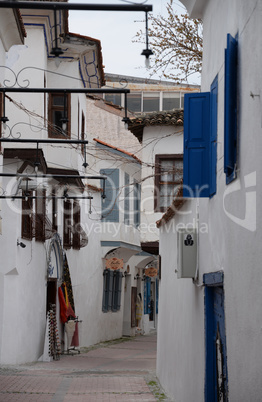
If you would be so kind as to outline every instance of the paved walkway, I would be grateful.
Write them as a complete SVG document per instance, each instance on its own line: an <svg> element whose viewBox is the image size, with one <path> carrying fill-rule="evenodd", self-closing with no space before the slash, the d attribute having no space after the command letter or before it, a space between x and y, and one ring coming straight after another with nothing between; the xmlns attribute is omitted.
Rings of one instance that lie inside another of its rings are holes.
<svg viewBox="0 0 262 402"><path fill-rule="evenodd" d="M121 402L128 401L150 401L166 400L161 392L155 376L156 356L156 333L145 336L140 336L122 341L116 341L101 344L94 348L78 355L62 355L60 360L46 363L41 362L20 366L6 366L0 368L0 402L70 402L117 401Z"/></svg>

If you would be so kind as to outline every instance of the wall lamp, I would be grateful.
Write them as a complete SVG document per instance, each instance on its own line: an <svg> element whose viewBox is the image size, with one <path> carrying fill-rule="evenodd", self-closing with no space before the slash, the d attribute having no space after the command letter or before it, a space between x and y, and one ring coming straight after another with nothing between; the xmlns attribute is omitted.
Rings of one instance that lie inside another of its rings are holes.
<svg viewBox="0 0 262 402"><path fill-rule="evenodd" d="M26 246L23 242L19 242L17 239L17 246L20 246L22 248L26 248Z"/></svg>
<svg viewBox="0 0 262 402"><path fill-rule="evenodd" d="M140 276L138 272L134 278L134 280L136 280L140 279Z"/></svg>

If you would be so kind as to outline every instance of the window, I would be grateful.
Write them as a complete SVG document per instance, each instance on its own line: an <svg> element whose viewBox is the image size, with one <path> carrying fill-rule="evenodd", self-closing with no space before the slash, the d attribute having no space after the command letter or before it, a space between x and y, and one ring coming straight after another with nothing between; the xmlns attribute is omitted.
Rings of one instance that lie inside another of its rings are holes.
<svg viewBox="0 0 262 402"><path fill-rule="evenodd" d="M170 206L175 196L179 186L182 182L183 178L183 155L179 154L175 155L156 155L155 164L155 191L154 206L155 212L162 212L166 210L166 208Z"/></svg>
<svg viewBox="0 0 262 402"><path fill-rule="evenodd" d="M63 225L63 245L65 249L67 249L71 248L71 241L72 225L72 221L71 217L72 211L72 206L70 200L65 200L64 202L64 206Z"/></svg>
<svg viewBox="0 0 262 402"><path fill-rule="evenodd" d="M160 110L160 96L159 92L147 92L143 93L143 112L147 112L158 111Z"/></svg>
<svg viewBox="0 0 262 402"><path fill-rule="evenodd" d="M218 77L216 77L211 86L210 92L185 95L184 124L184 167L183 190L183 196L188 198L193 197L212 197L216 192L216 173L217 151L217 109L218 87Z"/></svg>
<svg viewBox="0 0 262 402"><path fill-rule="evenodd" d="M180 108L180 93L178 92L163 92L163 110L171 110L176 108Z"/></svg>
<svg viewBox="0 0 262 402"><path fill-rule="evenodd" d="M83 237L85 234L81 226L81 211L79 203L76 199L72 205L71 200L65 200L64 203L63 229L63 244L65 249L74 248L72 249L78 250L83 247L88 243L81 244L81 236Z"/></svg>
<svg viewBox="0 0 262 402"><path fill-rule="evenodd" d="M36 212L35 217L35 240L37 241L44 242L45 240L45 230L46 210L46 191L44 190L39 190L36 192L36 196L35 203Z"/></svg>
<svg viewBox="0 0 262 402"><path fill-rule="evenodd" d="M71 100L70 94L66 94L60 93L62 94L49 94L48 118L49 122L49 128L48 133L49 137L54 138L63 138L66 136L70 139L70 134L71 128L70 124L71 110L71 104L70 100Z"/></svg>
<svg viewBox="0 0 262 402"><path fill-rule="evenodd" d="M142 104L141 99L141 93L132 93L134 92L127 94L127 106L128 110L132 111L133 112L141 112L141 108Z"/></svg>
<svg viewBox="0 0 262 402"><path fill-rule="evenodd" d="M73 208L73 244L72 242L73 249L75 249L79 250L80 248L80 233L81 227L80 223L81 219L81 215L80 206L78 201L74 201Z"/></svg>
<svg viewBox="0 0 262 402"><path fill-rule="evenodd" d="M26 190L21 194L25 197L22 200L22 224L21 237L28 240L32 240L35 236L35 241L43 242L47 239L46 228L46 190L38 190L34 192L30 190Z"/></svg>
<svg viewBox="0 0 262 402"><path fill-rule="evenodd" d="M119 106L121 106L121 94L105 94L105 100Z"/></svg>
<svg viewBox="0 0 262 402"><path fill-rule="evenodd" d="M125 174L124 193L124 223L128 225L130 222L130 199L129 201L130 193L130 188L129 186L130 182L130 178L128 174L126 172Z"/></svg>
<svg viewBox="0 0 262 402"><path fill-rule="evenodd" d="M33 191L27 191L26 194L23 191L23 196L26 196L22 200L22 224L21 237L28 240L32 240L33 236L33 199L29 197L33 195ZM27 198L26 195L28 196Z"/></svg>
<svg viewBox="0 0 262 402"><path fill-rule="evenodd" d="M52 194L52 229L56 232L58 228L57 221L57 204L56 191L57 190L53 189Z"/></svg>
<svg viewBox="0 0 262 402"><path fill-rule="evenodd" d="M236 178L237 143L237 62L238 50L237 39L233 38L229 33L227 36L227 47L225 50L225 82L224 105L224 171L226 175L226 184L229 184L232 180Z"/></svg>
<svg viewBox="0 0 262 402"><path fill-rule="evenodd" d="M111 311L115 312L120 310L121 304L122 277L122 273L118 270L113 271L106 268L103 273L103 294L102 311L105 312Z"/></svg>
<svg viewBox="0 0 262 402"><path fill-rule="evenodd" d="M100 171L101 176L102 175L108 176L105 182L105 197L107 198L102 199L102 205L101 209L102 213L102 220L105 222L119 222L119 202L118 198L119 194L119 169L104 169ZM102 182L101 185L102 187Z"/></svg>

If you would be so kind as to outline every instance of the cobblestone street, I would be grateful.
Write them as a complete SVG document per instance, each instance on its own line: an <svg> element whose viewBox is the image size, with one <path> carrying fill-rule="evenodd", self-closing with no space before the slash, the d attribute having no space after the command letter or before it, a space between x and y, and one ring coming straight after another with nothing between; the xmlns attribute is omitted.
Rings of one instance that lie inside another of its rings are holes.
<svg viewBox="0 0 262 402"><path fill-rule="evenodd" d="M150 401L167 400L160 389L155 375L156 357L156 333L146 336L140 336L100 344L89 350L84 350L78 355L62 355L60 360L49 362L39 362L18 366L2 366L0 374L0 402L16 401L35 402L48 402L115 401Z"/></svg>

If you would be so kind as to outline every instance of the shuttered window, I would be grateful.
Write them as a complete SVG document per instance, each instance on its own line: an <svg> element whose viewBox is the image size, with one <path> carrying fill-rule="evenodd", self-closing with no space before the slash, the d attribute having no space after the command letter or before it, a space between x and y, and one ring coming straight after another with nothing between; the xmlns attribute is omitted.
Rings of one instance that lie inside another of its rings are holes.
<svg viewBox="0 0 262 402"><path fill-rule="evenodd" d="M122 282L122 272L118 271L114 271L114 275L113 294L113 298L112 311L116 312L116 311L120 310L121 304L121 300Z"/></svg>
<svg viewBox="0 0 262 402"><path fill-rule="evenodd" d="M233 38L229 33L227 36L227 47L225 50L225 81L224 104L224 171L226 175L226 183L229 184L236 176L237 145L237 58L238 52L237 39Z"/></svg>
<svg viewBox="0 0 262 402"><path fill-rule="evenodd" d="M211 86L210 93L210 111L211 115L210 119L211 131L210 136L211 134L210 143L210 175L211 173L210 180L210 197L216 193L217 173L217 119L218 97L218 77L217 75Z"/></svg>
<svg viewBox="0 0 262 402"><path fill-rule="evenodd" d="M106 312L110 311L115 312L119 311L121 306L121 301L122 279L122 272L105 269L103 273L103 293L102 312Z"/></svg>
<svg viewBox="0 0 262 402"><path fill-rule="evenodd" d="M210 193L210 173L209 169L210 161L210 92L206 93L186 94L185 97L184 120L184 168L183 197L209 197Z"/></svg>
<svg viewBox="0 0 262 402"><path fill-rule="evenodd" d="M217 151L217 112L218 90L218 77L216 77L211 86L210 92L191 94L185 94L184 125L184 169L183 192L183 197L212 197L216 192L216 181Z"/></svg>
<svg viewBox="0 0 262 402"><path fill-rule="evenodd" d="M108 176L105 182L105 199L102 199L102 220L106 222L119 222L119 202L118 198L119 194L119 169L104 169L100 171L101 176L102 175Z"/></svg>

